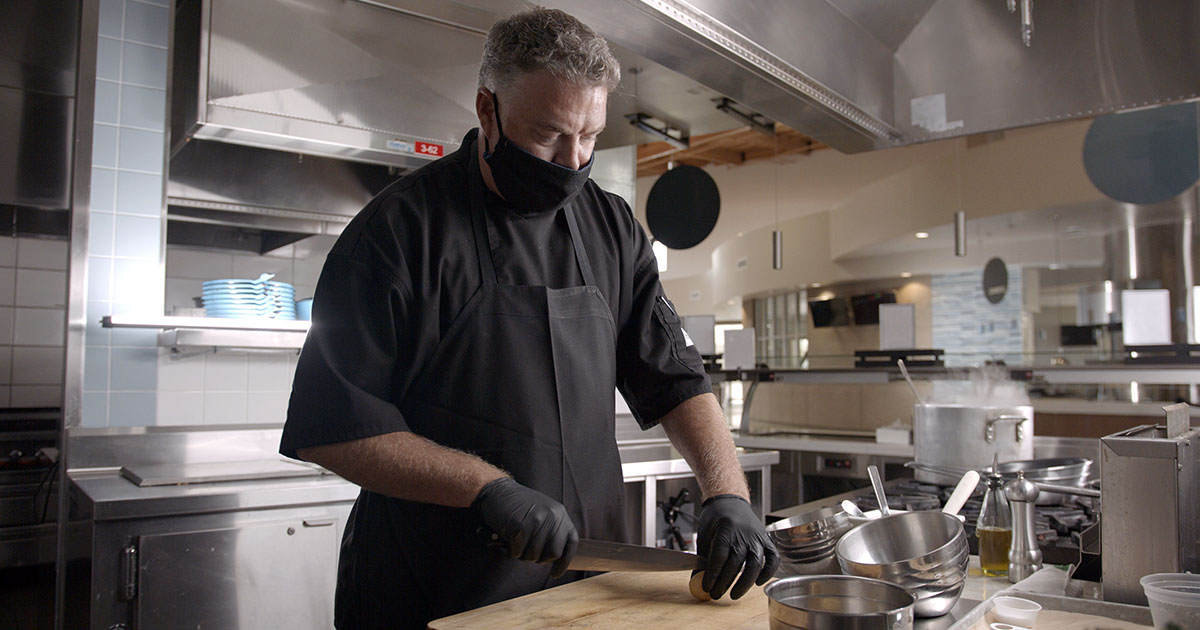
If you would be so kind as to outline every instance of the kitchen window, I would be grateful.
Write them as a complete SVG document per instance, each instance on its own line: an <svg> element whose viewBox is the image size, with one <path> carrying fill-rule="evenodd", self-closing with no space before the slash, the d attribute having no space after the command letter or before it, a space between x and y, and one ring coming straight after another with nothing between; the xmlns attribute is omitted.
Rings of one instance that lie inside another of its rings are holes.
<svg viewBox="0 0 1200 630"><path fill-rule="evenodd" d="M807 318L807 298L805 289L793 292L754 299L754 320L756 347L756 363L763 363L773 368L800 368L805 367L808 346L806 322Z"/></svg>

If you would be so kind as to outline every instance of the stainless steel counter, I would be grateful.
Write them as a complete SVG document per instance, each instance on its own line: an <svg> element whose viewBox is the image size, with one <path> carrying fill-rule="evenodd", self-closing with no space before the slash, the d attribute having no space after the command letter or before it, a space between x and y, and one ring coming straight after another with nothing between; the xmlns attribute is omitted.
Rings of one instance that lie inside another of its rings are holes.
<svg viewBox="0 0 1200 630"><path fill-rule="evenodd" d="M168 486L140 487L112 470L101 472L71 473L79 511L73 518L100 521L263 509L325 503L354 501L359 491L357 486L337 476L329 475L296 479L270 479Z"/></svg>

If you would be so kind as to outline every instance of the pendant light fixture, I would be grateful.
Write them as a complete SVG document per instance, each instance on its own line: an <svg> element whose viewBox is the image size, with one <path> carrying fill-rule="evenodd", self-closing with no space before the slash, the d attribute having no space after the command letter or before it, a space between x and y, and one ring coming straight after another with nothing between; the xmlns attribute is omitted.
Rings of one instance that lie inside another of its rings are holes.
<svg viewBox="0 0 1200 630"><path fill-rule="evenodd" d="M775 270L782 270L783 266L783 242L782 233L779 226L779 165L778 161L779 145L778 135L774 136L775 147L774 168L774 192L775 228L772 234L772 245L773 259L772 268Z"/></svg>

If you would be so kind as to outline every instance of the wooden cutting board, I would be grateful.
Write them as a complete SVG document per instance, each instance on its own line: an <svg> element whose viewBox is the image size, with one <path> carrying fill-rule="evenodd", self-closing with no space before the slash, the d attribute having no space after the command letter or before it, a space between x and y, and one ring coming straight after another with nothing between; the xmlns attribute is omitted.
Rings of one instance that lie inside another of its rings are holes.
<svg viewBox="0 0 1200 630"><path fill-rule="evenodd" d="M718 601L698 602L688 592L688 572L666 573L609 573L433 621L427 626L432 630L534 630L562 628L577 630L612 630L618 628L686 628L690 630L766 630L769 626L768 600L761 587L754 587L738 601L732 601L726 596Z"/></svg>

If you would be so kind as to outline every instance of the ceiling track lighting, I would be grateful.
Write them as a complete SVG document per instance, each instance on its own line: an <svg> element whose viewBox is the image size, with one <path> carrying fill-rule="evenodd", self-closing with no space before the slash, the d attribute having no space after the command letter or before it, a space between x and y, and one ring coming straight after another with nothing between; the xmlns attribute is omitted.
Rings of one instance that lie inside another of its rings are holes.
<svg viewBox="0 0 1200 630"><path fill-rule="evenodd" d="M767 136L772 137L776 135L775 122L756 112L739 109L740 105L727 97L716 98L716 109L742 122L755 131Z"/></svg>
<svg viewBox="0 0 1200 630"><path fill-rule="evenodd" d="M687 132L671 126L652 116L639 112L624 115L633 126L658 138L679 149L688 149L690 145L690 139Z"/></svg>

